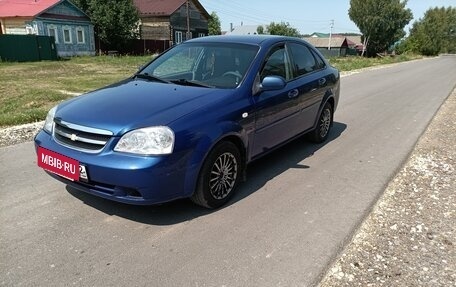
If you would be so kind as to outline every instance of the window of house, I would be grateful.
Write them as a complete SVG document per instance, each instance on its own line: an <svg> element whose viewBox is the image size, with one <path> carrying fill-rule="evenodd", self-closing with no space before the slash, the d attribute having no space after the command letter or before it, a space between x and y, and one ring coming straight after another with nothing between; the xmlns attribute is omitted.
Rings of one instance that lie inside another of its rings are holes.
<svg viewBox="0 0 456 287"><path fill-rule="evenodd" d="M77 29L76 27L76 33L77 43L79 44L83 44L85 43L84 30L82 27L78 27Z"/></svg>
<svg viewBox="0 0 456 287"><path fill-rule="evenodd" d="M51 25L49 26L48 27L48 35L54 37L55 40L55 44L56 43L60 42L58 40L57 27L55 25Z"/></svg>
<svg viewBox="0 0 456 287"><path fill-rule="evenodd" d="M29 26L26 26L26 34L34 34L34 31L33 27Z"/></svg>
<svg viewBox="0 0 456 287"><path fill-rule="evenodd" d="M200 19L201 17L200 18L201 14L198 12L200 11L190 11L190 18L195 19Z"/></svg>
<svg viewBox="0 0 456 287"><path fill-rule="evenodd" d="M63 33L64 43L72 43L71 30L69 27L63 27Z"/></svg>
<svg viewBox="0 0 456 287"><path fill-rule="evenodd" d="M175 43L178 44L182 42L183 33L180 31L176 31L175 34Z"/></svg>

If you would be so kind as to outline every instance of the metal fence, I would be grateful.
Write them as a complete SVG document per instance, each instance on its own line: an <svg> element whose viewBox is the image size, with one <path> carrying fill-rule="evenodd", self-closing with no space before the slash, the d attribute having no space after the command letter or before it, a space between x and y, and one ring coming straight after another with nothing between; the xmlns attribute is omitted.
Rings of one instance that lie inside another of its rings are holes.
<svg viewBox="0 0 456 287"><path fill-rule="evenodd" d="M144 55L160 53L172 46L170 41L164 40L149 40L137 39L133 39L128 41L128 42L117 50L112 50L106 47L101 43L97 39L96 44L96 50L99 51L99 54L117 54L140 55Z"/></svg>
<svg viewBox="0 0 456 287"><path fill-rule="evenodd" d="M53 60L57 60L57 53L54 38L49 36L25 35L10 35L0 35L0 61L23 62L30 61Z"/></svg>

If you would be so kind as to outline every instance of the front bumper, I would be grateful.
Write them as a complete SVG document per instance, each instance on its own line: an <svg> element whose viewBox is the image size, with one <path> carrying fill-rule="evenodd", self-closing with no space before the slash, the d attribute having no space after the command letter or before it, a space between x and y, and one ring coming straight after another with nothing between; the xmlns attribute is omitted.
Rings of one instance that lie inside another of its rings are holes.
<svg viewBox="0 0 456 287"><path fill-rule="evenodd" d="M112 139L100 153L87 153L69 148L56 143L51 135L41 130L35 138L35 148L42 147L68 157L78 160L80 164L85 166L87 170L89 181L85 182L68 180L55 174L49 173L55 178L79 190L108 199L120 202L139 205L156 204L190 196L194 186L194 180L188 180L187 174L190 170L187 165L188 161L188 155L184 153L161 156L140 156L114 152L112 148L115 144L116 139Z"/></svg>

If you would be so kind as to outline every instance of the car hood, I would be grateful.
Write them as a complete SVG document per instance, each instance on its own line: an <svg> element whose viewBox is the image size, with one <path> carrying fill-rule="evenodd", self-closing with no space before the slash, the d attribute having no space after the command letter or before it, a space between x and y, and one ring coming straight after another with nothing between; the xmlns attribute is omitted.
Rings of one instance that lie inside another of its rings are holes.
<svg viewBox="0 0 456 287"><path fill-rule="evenodd" d="M185 115L212 103L221 100L233 91L228 90L178 85L130 79L83 95L61 104L58 109L55 116L56 120L60 120L79 125L112 131L115 135L121 135L130 130L138 128L152 126L167 125Z"/></svg>

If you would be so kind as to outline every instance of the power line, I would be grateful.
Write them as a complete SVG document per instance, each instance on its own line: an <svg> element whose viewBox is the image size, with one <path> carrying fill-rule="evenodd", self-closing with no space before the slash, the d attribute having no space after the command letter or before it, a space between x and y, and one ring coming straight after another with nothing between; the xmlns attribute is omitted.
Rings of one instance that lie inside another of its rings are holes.
<svg viewBox="0 0 456 287"><path fill-rule="evenodd" d="M209 3L204 5L211 10L216 11L221 14L242 20L247 20L251 21L255 23L262 24L271 22L271 18L273 19L278 17L267 13L259 10L255 8L256 11L263 16L255 16L247 12L240 12L243 11L253 10L241 4L231 0L229 5L218 2L219 3ZM295 19L291 18L281 17L280 21L288 22L305 24L306 23L320 23L327 22L330 20L313 20ZM232 7L235 6L235 8Z"/></svg>
<svg viewBox="0 0 456 287"><path fill-rule="evenodd" d="M328 20L307 20L300 18L283 18L284 21L289 22L311 23L315 23L328 22ZM254 7L249 10L254 10L260 14L265 16L269 18L276 18L277 16L278 15L269 14L267 10L262 10L258 7ZM230 6L235 6L240 9L245 10L249 7L246 7L246 2L242 2L242 4L237 1L233 0L231 0L229 3ZM219 3L223 5L225 4Z"/></svg>
<svg viewBox="0 0 456 287"><path fill-rule="evenodd" d="M295 19L296 18L283 17L283 15L273 15L269 12L262 10L258 7L252 7L250 2L237 0L232 0L229 2L209 1L204 4L207 10L211 10L223 16L230 18L230 22L237 22L237 19L241 23L245 22L252 24L268 24L271 22L286 22L293 26L297 27L303 30L308 30L312 29L315 31L324 31L328 29L335 29L339 31L343 30L347 31L360 32L352 29L343 29L338 27L334 27L334 20L330 19L322 20ZM317 24L320 23L330 23L319 29L315 28L316 25L308 25L311 23ZM251 13L248 11L255 11L255 13Z"/></svg>

